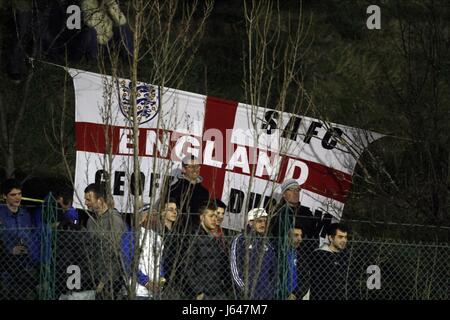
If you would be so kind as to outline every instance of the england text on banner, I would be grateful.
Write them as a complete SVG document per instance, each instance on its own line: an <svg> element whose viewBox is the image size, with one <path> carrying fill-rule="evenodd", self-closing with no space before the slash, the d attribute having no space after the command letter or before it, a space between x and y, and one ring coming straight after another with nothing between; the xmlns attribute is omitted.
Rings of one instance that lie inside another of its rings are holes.
<svg viewBox="0 0 450 320"><path fill-rule="evenodd" d="M269 109L261 108L178 90L138 82L137 98L139 129L139 137L134 140L130 118L130 81L73 69L69 69L74 81L76 97L76 173L75 178L76 206L82 207L83 190L87 184L100 180L109 173L115 204L118 210L129 213L132 209L132 197L130 185L133 174L133 143L139 143L140 170L143 183L143 201L149 203L151 194L157 197L162 187L165 176L177 177L180 167L180 161L185 155L192 154L200 158L202 165L201 174L204 178L203 182L214 198L220 198L230 206L224 221L224 227L238 230L243 227L244 207L240 204L250 202L256 204L280 197L278 186L286 178L296 178L302 188L300 196L302 203L315 215L328 214L339 220L352 184L352 176L357 160L367 146L382 135L369 131Z"/></svg>

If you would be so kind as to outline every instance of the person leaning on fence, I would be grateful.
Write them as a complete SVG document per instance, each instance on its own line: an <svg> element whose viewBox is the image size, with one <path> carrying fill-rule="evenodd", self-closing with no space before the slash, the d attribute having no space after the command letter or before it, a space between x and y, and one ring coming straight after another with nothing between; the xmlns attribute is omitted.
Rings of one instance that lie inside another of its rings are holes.
<svg viewBox="0 0 450 320"><path fill-rule="evenodd" d="M120 255L120 247L123 233L127 230L122 217L116 209L112 208L108 205L106 190L103 184L89 184L84 191L85 195L85 204L89 211L93 212L95 215L90 217L87 223L87 229L93 240L96 249L93 251L94 267L90 272L95 272L94 276L96 284L97 299L118 299L124 285L123 270Z"/></svg>
<svg viewBox="0 0 450 320"><path fill-rule="evenodd" d="M19 180L13 179L7 179L2 186L2 193L6 204L0 206L0 249L2 252L2 260L0 264L1 284L4 292L0 292L0 299L28 299L33 298L33 291L36 287L37 283L36 267L39 261L39 239L31 217L27 210L21 206L22 196L22 186Z"/></svg>
<svg viewBox="0 0 450 320"><path fill-rule="evenodd" d="M231 247L231 270L234 283L238 290L241 298L248 299L275 299L275 293L277 274L277 268L275 251L272 245L268 240L266 236L267 230L267 221L268 213L262 208L256 208L248 211L248 226L246 231L234 238Z"/></svg>
<svg viewBox="0 0 450 320"><path fill-rule="evenodd" d="M213 233L217 227L217 221L216 207L211 203L199 208L200 216L200 222L197 231L193 237L188 250L188 254L186 266L187 278L187 288L186 293L189 293L191 299L204 300L223 300L229 298L229 290L231 286L231 276L229 268L229 258L225 244L215 237Z"/></svg>
<svg viewBox="0 0 450 320"><path fill-rule="evenodd" d="M203 178L199 175L201 166L197 158L190 155L182 158L182 169L181 174L176 182L170 186L168 193L168 198L174 198L180 206L181 210L180 220L178 226L179 232L189 232L199 225L199 207L204 203L209 201L209 192L202 184Z"/></svg>
<svg viewBox="0 0 450 320"><path fill-rule="evenodd" d="M327 238L329 244L326 243L312 253L310 265L311 274L310 289L310 300L342 300L346 299L348 257L346 250L347 244L348 229L345 225L338 223L334 223L329 226L327 233Z"/></svg>

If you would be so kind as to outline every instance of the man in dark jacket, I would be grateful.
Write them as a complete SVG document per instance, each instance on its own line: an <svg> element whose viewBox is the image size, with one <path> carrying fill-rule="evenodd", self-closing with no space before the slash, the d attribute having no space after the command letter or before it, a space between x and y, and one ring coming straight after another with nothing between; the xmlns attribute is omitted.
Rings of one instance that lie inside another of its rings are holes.
<svg viewBox="0 0 450 320"><path fill-rule="evenodd" d="M88 257L89 249L92 244L87 236L86 230L78 221L74 221L69 218L67 218L59 222L57 229L56 266L55 282L56 297L59 297L76 292L81 292L89 290L95 290L95 284L92 280L92 277L86 272L89 270ZM75 285L69 286L68 285L67 281L70 275L68 271L72 265L78 267L82 275L79 282L80 288Z"/></svg>
<svg viewBox="0 0 450 320"><path fill-rule="evenodd" d="M273 209L270 217L269 226L270 234L276 237L281 236L287 236L288 231L294 224L297 219L303 227L303 237L310 239L318 239L319 237L316 226L317 222L314 217L307 208L301 206L299 197L301 189L298 183L295 179L288 179L281 184L282 199L278 206Z"/></svg>
<svg viewBox="0 0 450 320"><path fill-rule="evenodd" d="M262 208L256 208L249 211L247 220L249 228L248 231L237 236L233 241L231 247L231 270L234 283L238 290L240 297L244 299L258 300L275 299L275 293L277 274L276 254L274 248L265 236L267 231L267 212Z"/></svg>
<svg viewBox="0 0 450 320"><path fill-rule="evenodd" d="M182 173L174 184L170 186L168 197L170 198L174 198L180 206L181 210L180 220L178 224L178 231L184 233L191 230L199 225L199 207L203 204L209 201L209 192L202 184L203 178L199 175L200 171L200 165L198 160L193 156L186 156L182 161Z"/></svg>
<svg viewBox="0 0 450 320"><path fill-rule="evenodd" d="M289 268L288 254L289 248L289 231L297 224L302 225L302 236L308 239L302 249L304 255L308 256L319 244L319 236L317 230L317 222L307 208L301 206L299 201L300 189L298 182L294 179L288 179L281 184L282 199L280 203L272 212L269 223L270 234L273 238L273 242L277 255L279 273L278 282L278 299L285 299L289 296L286 291L287 285L287 271Z"/></svg>
<svg viewBox="0 0 450 320"><path fill-rule="evenodd" d="M344 224L334 223L330 225L327 234L329 244L325 244L313 252L311 259L311 264L310 268L311 276L310 300L342 300L346 299L348 272L348 256L345 250L347 245L347 239L348 229Z"/></svg>
<svg viewBox="0 0 450 320"><path fill-rule="evenodd" d="M229 268L229 258L226 245L213 234L216 229L217 220L216 207L210 204L199 208L200 214L200 223L197 230L190 243L188 251L187 267L186 269L188 292L192 298L199 300L223 300L229 298L228 293L231 286L231 276Z"/></svg>

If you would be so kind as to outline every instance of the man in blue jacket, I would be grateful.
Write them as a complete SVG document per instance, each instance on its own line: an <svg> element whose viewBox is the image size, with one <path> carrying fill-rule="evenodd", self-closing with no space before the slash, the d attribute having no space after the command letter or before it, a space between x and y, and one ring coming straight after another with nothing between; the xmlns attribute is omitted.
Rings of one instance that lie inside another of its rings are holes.
<svg viewBox="0 0 450 320"><path fill-rule="evenodd" d="M262 208L256 208L249 211L247 220L248 222L248 227L246 231L235 238L232 243L231 250L231 263L232 277L242 299L250 299L254 300L265 299L275 299L275 293L277 274L276 270L277 264L275 250L266 237L267 231L267 212Z"/></svg>
<svg viewBox="0 0 450 320"><path fill-rule="evenodd" d="M22 194L22 185L17 179L8 179L3 183L2 192L6 204L0 206L0 230L1 250L3 254L2 261L0 265L2 283L4 288L6 297L0 298L13 299L30 299L37 284L34 269L39 258L39 244L31 217L27 210L21 206Z"/></svg>
<svg viewBox="0 0 450 320"><path fill-rule="evenodd" d="M56 201L58 205L57 212L57 220L56 224L51 226L56 228L60 223L67 224L73 224L77 225L81 223L78 212L73 206L73 190L64 188L57 191L53 194ZM53 207L50 204L51 199L51 195L49 193L44 200L44 204L36 209L34 213L34 223L37 228L41 228L44 223L48 223L43 221L44 210L51 208Z"/></svg>

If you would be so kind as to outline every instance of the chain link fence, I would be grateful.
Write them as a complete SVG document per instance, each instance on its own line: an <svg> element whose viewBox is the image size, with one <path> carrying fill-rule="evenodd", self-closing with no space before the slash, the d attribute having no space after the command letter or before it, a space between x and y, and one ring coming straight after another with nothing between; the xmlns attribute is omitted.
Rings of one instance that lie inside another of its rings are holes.
<svg viewBox="0 0 450 320"><path fill-rule="evenodd" d="M317 240L304 239L299 248L289 248L280 255L275 248L277 239L240 234L216 238L209 235L177 234L160 234L152 230L129 231L121 235L88 233L85 229L69 230L47 226L38 229L1 229L0 299L192 299L196 298L230 300L240 299L345 300L370 300L374 299L405 300L449 299L450 259L450 244L401 243L396 241L350 240L343 253L334 253L324 250L317 249ZM112 240L120 237L120 244Z"/></svg>

